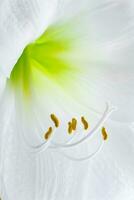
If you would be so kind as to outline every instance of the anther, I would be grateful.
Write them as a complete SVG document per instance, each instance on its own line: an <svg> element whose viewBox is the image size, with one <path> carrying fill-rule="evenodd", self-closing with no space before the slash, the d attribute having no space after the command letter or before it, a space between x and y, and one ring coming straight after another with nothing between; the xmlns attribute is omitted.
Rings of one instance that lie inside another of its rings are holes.
<svg viewBox="0 0 134 200"><path fill-rule="evenodd" d="M89 128L89 124L88 123L82 115L81 120L81 121L83 125L85 130L87 130Z"/></svg>
<svg viewBox="0 0 134 200"><path fill-rule="evenodd" d="M52 127L49 127L47 131L44 135L44 137L47 141L49 139L51 135L53 130L52 131Z"/></svg>
<svg viewBox="0 0 134 200"><path fill-rule="evenodd" d="M60 122L59 121L57 117L53 114L50 115L50 116L55 125L55 127L59 127Z"/></svg>
<svg viewBox="0 0 134 200"><path fill-rule="evenodd" d="M108 136L107 132L106 131L105 127L102 127L102 131L101 129L102 135L104 140L107 140Z"/></svg>
<svg viewBox="0 0 134 200"><path fill-rule="evenodd" d="M74 118L72 118L72 122L71 126L72 124L72 128L75 132L77 125L77 120Z"/></svg>
<svg viewBox="0 0 134 200"><path fill-rule="evenodd" d="M72 123L70 122L68 122L68 133L71 134L73 130L72 125Z"/></svg>

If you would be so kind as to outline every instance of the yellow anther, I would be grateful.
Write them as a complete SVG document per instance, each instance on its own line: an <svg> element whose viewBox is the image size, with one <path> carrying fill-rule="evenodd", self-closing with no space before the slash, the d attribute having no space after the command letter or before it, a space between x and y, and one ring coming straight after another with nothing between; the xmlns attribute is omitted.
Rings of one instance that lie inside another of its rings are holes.
<svg viewBox="0 0 134 200"><path fill-rule="evenodd" d="M72 123L70 121L68 124L68 133L71 134L73 130L72 125Z"/></svg>
<svg viewBox="0 0 134 200"><path fill-rule="evenodd" d="M72 120L72 125L71 123L72 126L72 128L75 132L77 125L77 121L74 117Z"/></svg>
<svg viewBox="0 0 134 200"><path fill-rule="evenodd" d="M52 134L53 129L51 128L53 127L49 127L46 133L45 132L44 137L47 141L49 139Z"/></svg>
<svg viewBox="0 0 134 200"><path fill-rule="evenodd" d="M101 129L102 135L104 140L107 140L108 136L107 132L105 128L106 127L102 127L102 131Z"/></svg>
<svg viewBox="0 0 134 200"><path fill-rule="evenodd" d="M85 118L82 116L81 119L81 121L83 125L85 130L87 130L89 127L89 125Z"/></svg>
<svg viewBox="0 0 134 200"><path fill-rule="evenodd" d="M59 127L60 123L57 117L53 114L50 115L50 116L55 125L55 127Z"/></svg>

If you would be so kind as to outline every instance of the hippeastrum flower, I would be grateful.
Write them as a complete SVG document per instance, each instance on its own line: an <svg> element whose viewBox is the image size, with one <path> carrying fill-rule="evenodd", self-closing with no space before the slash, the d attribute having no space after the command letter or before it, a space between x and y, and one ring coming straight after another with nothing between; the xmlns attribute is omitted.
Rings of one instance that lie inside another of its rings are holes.
<svg viewBox="0 0 134 200"><path fill-rule="evenodd" d="M61 0L16 1L3 1L0 10L0 56L1 96L0 111L1 115L0 122L0 195L3 200L62 200L72 200L76 199L81 200L85 200L89 199L96 200L132 200L134 195L134 171L133 166L134 162L133 155L134 147L133 142L132 123L134 116L133 108L134 104L134 95L132 90L134 85L133 68L134 61L133 56L133 36L132 1L97 1Z"/></svg>

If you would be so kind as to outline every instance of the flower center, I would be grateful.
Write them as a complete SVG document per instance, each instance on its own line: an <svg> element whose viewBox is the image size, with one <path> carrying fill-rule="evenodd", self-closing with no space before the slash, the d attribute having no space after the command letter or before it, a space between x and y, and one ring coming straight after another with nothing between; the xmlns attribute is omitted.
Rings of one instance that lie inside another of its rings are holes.
<svg viewBox="0 0 134 200"><path fill-rule="evenodd" d="M76 74L80 72L80 69L75 62L69 55L71 55L73 51L74 43L74 37L70 35L73 33L67 34L68 26L59 25L55 25L48 28L40 37L30 44L26 46L17 62L12 70L9 82L11 86L16 89L16 88L23 93L23 95L28 97L31 95L32 91L31 91L33 87L38 89L44 91L48 89L49 85L47 81L48 80L54 83L63 87L71 86L71 80L70 74Z"/></svg>

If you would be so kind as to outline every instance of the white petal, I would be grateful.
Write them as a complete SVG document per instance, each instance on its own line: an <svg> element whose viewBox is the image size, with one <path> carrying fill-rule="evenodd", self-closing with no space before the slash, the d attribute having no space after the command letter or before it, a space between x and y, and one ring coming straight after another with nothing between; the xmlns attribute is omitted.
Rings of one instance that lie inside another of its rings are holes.
<svg viewBox="0 0 134 200"><path fill-rule="evenodd" d="M90 105L92 101L92 106L97 108L101 107L101 103L107 101L111 101L114 105L118 107L118 111L113 115L112 119L120 121L127 122L133 121L134 117L134 113L131 108L134 107L134 92L133 94L134 81L133 77L134 75L134 71L133 67L134 63L133 55L134 45L134 40L133 35L134 29L134 25L132 9L133 4L131 0L126 2L127 1L116 1L112 0L106 1L99 1L80 1L79 3L75 1L62 1L61 7L59 7L62 18L68 18L75 15L78 11L84 10L83 12L85 16L81 21L78 20L77 24L82 27L80 31L82 32L81 41L81 48L86 56L85 61L90 71L87 73L87 77L84 77L84 80L79 80L79 85L86 89L90 95ZM84 97L83 104L88 104L88 95L84 92L80 94ZM77 54L75 59L80 62L81 60L77 58L83 54L81 50L81 54ZM88 86L81 82L86 80ZM82 59L81 67L85 64ZM86 57L87 55L89 59L87 62ZM85 47L87 48L87 52L85 53ZM88 10L84 9L85 5ZM97 102L99 97L99 103Z"/></svg>
<svg viewBox="0 0 134 200"><path fill-rule="evenodd" d="M123 121L131 121L133 118L133 112L130 110L133 105L133 94L132 89L134 85L132 74L133 57L130 54L126 55L126 51L131 52L130 42L128 38L128 31L125 37L125 44L124 39L120 38L118 32L121 27L125 28L124 17L118 13L119 5L113 2L110 7L106 5L105 9L99 4L95 15L99 15L94 20L100 20L103 24L103 19L108 15L108 17L104 23L108 25L109 20L116 14L118 18L117 22L115 17L115 22L113 27L109 26L108 29L102 29L101 34L98 38L94 48L94 52L101 50L102 54L101 56L94 55L92 60L88 59L83 63L83 67L89 68L89 73L86 75L81 74L81 77L77 77L79 81L74 84L71 90L63 87L64 81L59 85L50 81L47 77L43 77L40 81L48 86L46 90L38 90L38 87L32 87L32 98L28 107L22 102L21 93L8 93L8 100L6 107L9 108L13 104L14 108L12 118L13 122L13 132L9 130L10 136L7 140L5 136L8 131L4 133L4 137L0 135L3 140L0 140L2 145L1 157L2 165L1 169L2 175L1 184L1 188L2 197L6 199L13 200L19 196L20 200L29 200L33 199L42 200L46 199L53 200L68 200L81 199L85 200L89 199L98 200L104 199L117 200L131 200L134 194L133 187L134 178L133 161L133 135L130 131L125 123L109 122L109 141L105 145L104 149L93 159L88 162L82 163L75 163L67 159L56 152L49 149L38 154L31 153L30 150L36 151L38 146L44 143L43 134L47 127L51 126L50 114L54 112L63 122L63 126L54 133L53 142L64 142L68 139L66 123L74 116L78 118L84 113L91 121L91 126L93 126L102 112L105 101L109 100L119 107L119 113L113 117L114 120ZM82 144L78 147L69 150L65 149L63 152L74 157L83 155L97 146L100 138L97 133L93 138L93 143L89 144L89 142ZM83 55L77 54L77 58L72 56L75 61L80 62ZM77 80L74 74L70 74L70 78ZM126 65L129 60L131 66L126 69ZM50 147L47 142L43 147ZM6 119L8 115L4 107ZM104 16L99 14L104 10ZM109 28L114 31L109 34ZM96 42L97 35L93 38ZM112 12L111 8L115 9L115 12ZM13 97L13 102L9 100ZM122 20L120 24L118 20ZM126 78L126 70L128 74ZM126 56L124 59L124 53Z"/></svg>
<svg viewBox="0 0 134 200"><path fill-rule="evenodd" d="M27 0L18 2L17 0L13 1L7 0L3 2L2 3L0 9L0 20L1 18L0 25L0 72L9 77L12 69L14 65L17 61L23 50L26 45L40 35L51 22L52 19L57 5L57 0L52 0L51 2L46 0L45 1L41 0L36 1L36 0L27 1Z"/></svg>
<svg viewBox="0 0 134 200"><path fill-rule="evenodd" d="M35 194L34 189L35 191L35 185L36 157L31 154L30 155L25 151L24 150L21 144L21 141L18 132L16 128L16 123L15 118L16 120L14 109L14 96L5 93L3 97L3 101L1 101L1 113L3 113L3 117L2 115L1 119L0 130L1 128L0 137L0 192L1 198L6 200L9 199L16 199L19 195L19 199L29 199L27 200L33 199Z"/></svg>
<svg viewBox="0 0 134 200"><path fill-rule="evenodd" d="M4 178L6 187L6 191L9 197L9 200L13 200L15 198L19 195L20 200L24 199L29 200L32 198L43 199L54 199L58 198L60 200L64 198L65 200L77 198L78 200L90 198L98 200L101 199L121 199L125 200L126 199L131 200L134 194L133 187L134 178L133 161L133 143L129 142L133 140L133 136L125 126L122 126L122 130L120 133L121 125L112 123L110 126L111 132L109 136L110 140L105 146L102 152L93 159L87 162L81 163L70 161L59 155L54 152L52 153L49 151L36 156L31 155L26 153L21 147L17 140L16 135L14 139L10 137L6 151L7 155L7 159L5 159Z"/></svg>

